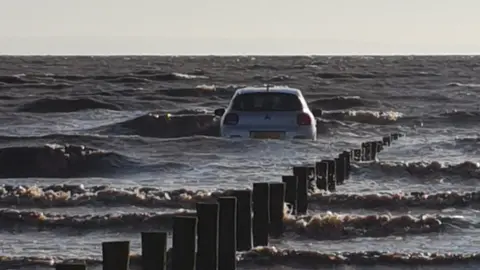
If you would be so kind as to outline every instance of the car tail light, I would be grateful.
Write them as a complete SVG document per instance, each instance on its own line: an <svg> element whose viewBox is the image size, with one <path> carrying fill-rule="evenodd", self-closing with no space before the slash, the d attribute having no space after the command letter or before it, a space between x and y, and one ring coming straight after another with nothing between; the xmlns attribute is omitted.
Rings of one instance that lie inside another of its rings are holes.
<svg viewBox="0 0 480 270"><path fill-rule="evenodd" d="M297 124L300 125L311 125L312 121L311 116L305 113L302 113L297 116Z"/></svg>
<svg viewBox="0 0 480 270"><path fill-rule="evenodd" d="M236 125L238 122L239 118L237 114L232 113L228 113L225 117L223 123L225 125Z"/></svg>

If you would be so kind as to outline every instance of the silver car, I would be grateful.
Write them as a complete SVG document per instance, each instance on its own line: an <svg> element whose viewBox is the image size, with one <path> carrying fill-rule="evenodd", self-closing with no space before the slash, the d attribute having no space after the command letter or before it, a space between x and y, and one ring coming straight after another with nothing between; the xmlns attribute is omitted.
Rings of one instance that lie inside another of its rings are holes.
<svg viewBox="0 0 480 270"><path fill-rule="evenodd" d="M317 131L316 120L300 90L287 87L267 87L249 87L237 89L232 98L227 109L220 108L215 110L215 115L220 116L220 132L222 137L233 138L281 139L304 139L317 140Z"/></svg>

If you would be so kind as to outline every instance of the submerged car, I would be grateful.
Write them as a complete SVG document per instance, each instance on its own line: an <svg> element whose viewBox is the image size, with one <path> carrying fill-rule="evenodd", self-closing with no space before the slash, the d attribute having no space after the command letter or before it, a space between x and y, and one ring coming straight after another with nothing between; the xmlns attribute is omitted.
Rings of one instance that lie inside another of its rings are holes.
<svg viewBox="0 0 480 270"><path fill-rule="evenodd" d="M227 108L216 109L214 114L221 117L220 128L221 137L234 138L278 139L302 139L317 140L317 128L316 119L310 109L301 91L298 89L286 87L267 87L249 87L237 89L232 98Z"/></svg>

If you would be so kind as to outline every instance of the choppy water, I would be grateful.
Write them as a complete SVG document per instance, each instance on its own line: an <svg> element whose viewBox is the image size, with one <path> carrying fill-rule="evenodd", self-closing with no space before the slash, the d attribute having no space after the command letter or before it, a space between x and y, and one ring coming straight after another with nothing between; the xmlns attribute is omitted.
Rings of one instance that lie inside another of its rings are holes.
<svg viewBox="0 0 480 270"><path fill-rule="evenodd" d="M480 80L480 57L158 57L0 57L0 183L6 185L0 191L0 226L2 270L14 265L26 265L25 257L30 257L38 266L50 264L50 257L97 260L101 258L101 240L132 240L132 252L139 252L140 231L170 227L172 213L184 210L187 215L196 201L206 200L229 189L250 188L254 181L279 181L281 175L290 174L293 165L332 157L342 150L358 147L361 142L393 132L403 132L407 135L381 153L375 163L355 164L350 180L334 194L312 196L308 217L302 222L291 222L292 232L273 243L277 248L321 253L377 251L391 253L431 252L464 255L476 253L480 242L480 194L477 185L480 174L479 160ZM318 116L319 128L319 141L240 141L218 138L218 120L212 114L213 110L227 104L234 90L240 86L261 85L266 82L300 88ZM290 254L273 260L278 270L286 261L313 268L321 260L320 255L299 256ZM479 267L480 261L478 257L450 259L469 263L473 270ZM408 268L404 263L393 262L390 269ZM241 268L265 268L249 264L244 259Z"/></svg>

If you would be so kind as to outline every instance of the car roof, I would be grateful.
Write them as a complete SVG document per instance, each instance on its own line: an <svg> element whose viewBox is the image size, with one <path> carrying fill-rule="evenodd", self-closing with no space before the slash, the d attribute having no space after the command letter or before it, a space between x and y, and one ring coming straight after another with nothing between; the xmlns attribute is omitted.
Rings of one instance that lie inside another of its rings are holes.
<svg viewBox="0 0 480 270"><path fill-rule="evenodd" d="M267 87L247 87L241 88L236 90L236 94L256 93L271 92L276 93L280 93L293 94L298 96L301 95L301 91L299 89L287 87L273 86L275 87L269 87L267 92Z"/></svg>

